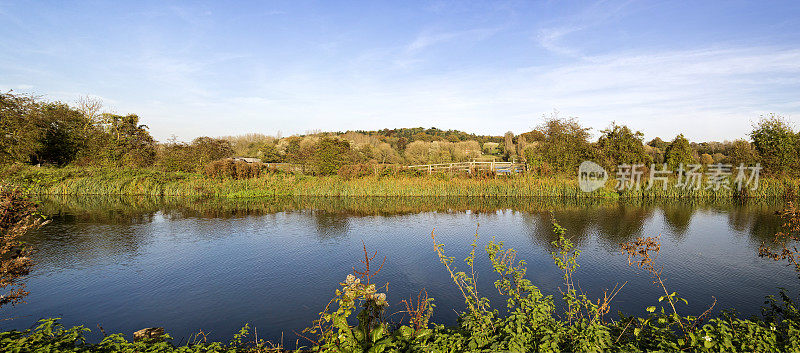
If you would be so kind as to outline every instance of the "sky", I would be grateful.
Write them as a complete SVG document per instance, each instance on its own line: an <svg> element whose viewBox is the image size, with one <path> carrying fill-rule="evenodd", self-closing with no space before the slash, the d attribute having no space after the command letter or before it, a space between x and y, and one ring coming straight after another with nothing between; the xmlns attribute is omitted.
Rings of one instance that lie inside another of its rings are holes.
<svg viewBox="0 0 800 353"><path fill-rule="evenodd" d="M777 113L795 124L800 116L800 1L430 1L319 1L253 2L151 1L0 1L0 89L71 103L86 95L101 99L109 110L119 114L138 114L157 140L256 133L289 135L315 131L342 131L424 126L496 135L529 131L542 123L544 116L576 117L596 134L614 121L645 133L645 137L671 139L680 132L693 141L744 139L762 114Z"/></svg>

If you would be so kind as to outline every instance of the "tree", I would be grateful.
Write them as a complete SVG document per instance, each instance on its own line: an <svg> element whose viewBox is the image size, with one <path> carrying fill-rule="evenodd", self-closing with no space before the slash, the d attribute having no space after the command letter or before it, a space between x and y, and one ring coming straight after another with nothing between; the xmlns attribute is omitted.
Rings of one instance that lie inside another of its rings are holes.
<svg viewBox="0 0 800 353"><path fill-rule="evenodd" d="M378 162L383 163L399 163L400 159L398 152L391 148L391 144L383 142L378 144L374 149L374 157Z"/></svg>
<svg viewBox="0 0 800 353"><path fill-rule="evenodd" d="M632 164L637 163L648 164L652 161L650 157L646 152L643 143L643 134L638 131L634 132L626 126L620 126L613 123L606 129L601 131L602 134L598 141L598 146L607 160L607 167L617 166L623 164Z"/></svg>
<svg viewBox="0 0 800 353"><path fill-rule="evenodd" d="M40 119L38 105L33 97L22 95L16 95L9 92L0 94L0 163L4 164L17 162L28 163L31 155L38 149L41 132L39 124Z"/></svg>
<svg viewBox="0 0 800 353"><path fill-rule="evenodd" d="M506 160L510 160L514 157L516 156L516 149L513 141L514 137L514 136L513 132L509 131L505 133L504 138L504 146L505 156Z"/></svg>
<svg viewBox="0 0 800 353"><path fill-rule="evenodd" d="M178 141L174 136L167 141L169 142L159 145L156 166L161 170L171 172L179 171L188 172L192 172L197 171L198 166L196 160L193 155L191 147L187 143Z"/></svg>
<svg viewBox="0 0 800 353"><path fill-rule="evenodd" d="M683 164L686 165L695 163L694 152L688 140L680 133L666 148L665 155L665 161L672 170L677 169L679 165Z"/></svg>
<svg viewBox="0 0 800 353"><path fill-rule="evenodd" d="M404 137L399 137L396 143L396 144L398 152L404 152L408 144L408 140Z"/></svg>
<svg viewBox="0 0 800 353"><path fill-rule="evenodd" d="M105 114L105 119L109 122L107 128L107 140L102 148L106 163L115 166L145 167L153 164L156 155L155 142L147 130L148 126L139 124L139 117L133 114L122 116L110 114Z"/></svg>
<svg viewBox="0 0 800 353"><path fill-rule="evenodd" d="M661 150L665 150L669 143L664 141L658 137L656 137L646 144L652 147L657 148Z"/></svg>
<svg viewBox="0 0 800 353"><path fill-rule="evenodd" d="M63 166L73 162L77 157L80 151L86 147L89 131L87 127L92 125L83 113L60 102L39 104L40 115L39 126L42 132L39 139L38 148L32 155L31 162L36 163L44 163Z"/></svg>
<svg viewBox="0 0 800 353"><path fill-rule="evenodd" d="M756 150L761 157L764 169L774 173L787 173L792 168L797 166L798 138L789 124L783 117L773 114L766 116L762 116L760 121L754 128L750 135Z"/></svg>
<svg viewBox="0 0 800 353"><path fill-rule="evenodd" d="M199 166L203 166L213 161L233 156L234 152L230 142L226 140L207 137L198 137L193 140L191 146L197 160Z"/></svg>
<svg viewBox="0 0 800 353"><path fill-rule="evenodd" d="M314 166L318 174L325 175L329 175L336 174L342 166L349 163L351 159L350 154L351 150L349 141L333 137L324 137L315 145L313 156Z"/></svg>
<svg viewBox="0 0 800 353"><path fill-rule="evenodd" d="M706 166L710 165L714 163L714 159L711 154L704 153L700 155L700 164Z"/></svg>
<svg viewBox="0 0 800 353"><path fill-rule="evenodd" d="M727 163L733 164L735 166L739 166L740 164L751 165L758 161L758 156L752 144L749 142L742 139L734 140L726 152L727 156Z"/></svg>
<svg viewBox="0 0 800 353"><path fill-rule="evenodd" d="M554 114L536 129L544 136L544 140L537 144L534 150L529 153L531 157L536 156L542 163L546 163L553 171L563 173L577 173L578 166L587 155L590 146L588 140L590 128L583 128L575 118L559 118Z"/></svg>
<svg viewBox="0 0 800 353"><path fill-rule="evenodd" d="M0 307L9 304L14 305L21 302L28 293L24 290L25 284L20 280L28 274L33 264L30 257L31 250L19 239L29 231L40 227L46 223L41 217L37 216L35 204L23 196L18 190L5 185L0 185Z"/></svg>
<svg viewBox="0 0 800 353"><path fill-rule="evenodd" d="M527 146L526 136L527 135L523 134L517 137L516 155L522 158L524 158L524 151Z"/></svg>
<svg viewBox="0 0 800 353"><path fill-rule="evenodd" d="M275 144L269 142L265 143L259 151L259 156L264 163L278 163L282 161L282 158Z"/></svg>
<svg viewBox="0 0 800 353"><path fill-rule="evenodd" d="M429 159L428 154L429 156L430 143L423 141L415 141L408 144L405 149L404 155L408 163L413 164L423 164L427 163Z"/></svg>
<svg viewBox="0 0 800 353"><path fill-rule="evenodd" d="M88 96L84 96L79 98L76 105L76 109L81 112L86 119L89 124L85 127L87 128L93 124L97 125L102 124L102 119L104 115L102 114L103 106L103 101L99 98Z"/></svg>

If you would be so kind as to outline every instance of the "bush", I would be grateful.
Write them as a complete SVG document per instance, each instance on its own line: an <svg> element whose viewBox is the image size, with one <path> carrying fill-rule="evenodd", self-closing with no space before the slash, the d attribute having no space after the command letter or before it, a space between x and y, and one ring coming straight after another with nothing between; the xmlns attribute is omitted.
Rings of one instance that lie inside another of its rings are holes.
<svg viewBox="0 0 800 353"><path fill-rule="evenodd" d="M566 230L553 222L557 240L551 243L553 261L562 273L565 287L559 288L562 304L560 313L552 295L545 295L526 277L525 261L516 259L517 251L492 240L485 249L497 278L495 287L506 299L503 311L493 308L488 299L478 292L474 268L477 250L477 234L466 261L468 271L456 271L454 258L444 255L443 247L432 234L436 253L465 301L466 307L460 314L458 326L450 327L428 323L434 307L432 300L421 293L415 306L404 300L407 321L389 325L385 312L386 294L372 280L378 271L370 275L369 264L374 255L364 262L367 270L349 275L336 291L336 296L311 327L304 331L314 336L315 351L382 352L478 352L501 351L524 352L675 351L797 351L800 347L800 312L789 297L782 292L779 300L768 298L763 318L739 319L732 313L723 313L720 318L708 319L710 309L700 316L683 316L678 314L677 304L687 302L674 292L669 293L653 256L661 249L657 238L640 238L621 247L627 253L629 264L650 273L654 283L666 292L655 305L644 309L648 314L643 317L621 317L615 321L604 318L611 310L611 301L623 287L617 286L596 300L590 300L573 281L580 253L566 235Z"/></svg>
<svg viewBox="0 0 800 353"><path fill-rule="evenodd" d="M242 161L230 159L223 159L207 164L204 169L204 175L208 177L222 179L222 178L239 179L246 179L259 177L265 168L265 164L261 163L250 163Z"/></svg>
<svg viewBox="0 0 800 353"><path fill-rule="evenodd" d="M28 294L24 289L25 285L19 281L29 273L30 269L33 264L29 257L31 250L19 239L29 231L40 227L45 223L43 219L36 215L36 205L21 194L18 189L0 184L0 290L0 307L9 304L13 305L20 302ZM5 288L9 288L7 293Z"/></svg>
<svg viewBox="0 0 800 353"><path fill-rule="evenodd" d="M346 180L350 180L370 176L374 176L387 177L401 175L401 171L409 170L398 165L390 164L362 163L360 164L350 164L342 166L337 173L341 177Z"/></svg>

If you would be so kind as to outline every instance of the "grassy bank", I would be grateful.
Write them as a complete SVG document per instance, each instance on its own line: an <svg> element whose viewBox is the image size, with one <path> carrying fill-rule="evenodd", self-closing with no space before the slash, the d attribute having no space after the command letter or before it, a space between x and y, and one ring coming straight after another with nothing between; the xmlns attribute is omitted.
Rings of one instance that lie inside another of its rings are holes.
<svg viewBox="0 0 800 353"><path fill-rule="evenodd" d="M738 197L753 198L795 198L800 188L800 179L761 178L758 189L739 192L734 188L714 190L705 188L690 190L671 187L666 190L660 188L619 191L615 189L616 180L609 180L604 187L590 193L581 192L575 177L541 177L525 175L473 178L457 175L394 176L390 177L372 176L354 179L345 179L338 176L314 176L284 173L268 173L252 179L218 179L206 177L200 174L175 172L170 173L143 169L45 168L16 166L3 169L0 176L6 182L24 189L30 194L39 195L132 195L236 198L274 196L311 196L356 197L365 196L388 197L430 197L453 196L481 197L544 197L583 198L690 198L713 199Z"/></svg>

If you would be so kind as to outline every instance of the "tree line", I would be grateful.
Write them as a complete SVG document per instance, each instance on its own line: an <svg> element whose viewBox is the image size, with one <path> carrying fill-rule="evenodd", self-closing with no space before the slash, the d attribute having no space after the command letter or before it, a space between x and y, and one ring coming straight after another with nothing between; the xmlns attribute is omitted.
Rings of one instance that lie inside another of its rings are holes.
<svg viewBox="0 0 800 353"><path fill-rule="evenodd" d="M581 125L577 118L562 118L555 114L543 118L542 123L530 131L518 135L508 132L503 136L480 135L454 130L415 128L386 129L371 131L323 132L314 131L286 137L251 134L213 138L202 136L187 143L173 139L157 143L136 114L121 115L104 111L100 100L83 98L74 105L9 92L0 94L0 164L25 164L58 166L90 166L150 168L166 171L200 172L209 163L233 156L257 157L266 163L291 163L300 165L306 173L333 174L344 165L361 164L425 164L488 160L527 162L530 171L542 175L575 173L582 160L591 160L611 169L620 164L666 164L673 169L682 164L761 164L766 172L793 176L800 167L800 135L785 118L775 115L762 116L749 135L749 140L742 139L720 142L691 142L681 134L671 139L656 138L644 142L644 134L627 126L612 123L593 141L590 128Z"/></svg>

